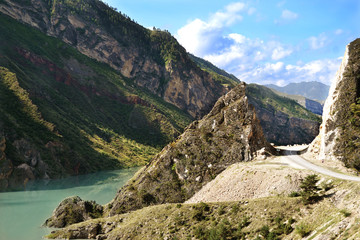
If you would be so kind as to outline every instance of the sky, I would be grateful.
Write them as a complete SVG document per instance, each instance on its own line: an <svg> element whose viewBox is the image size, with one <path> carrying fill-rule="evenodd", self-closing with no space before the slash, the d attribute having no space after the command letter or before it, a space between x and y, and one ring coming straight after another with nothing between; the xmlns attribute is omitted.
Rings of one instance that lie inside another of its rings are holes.
<svg viewBox="0 0 360 240"><path fill-rule="evenodd" d="M283 86L291 82L312 81L318 81L330 85L339 67L344 54L346 45L360 36L360 1L356 0L256 0L239 1L217 0L103 0L145 27L150 28L154 27L169 31L188 52L205 59L248 83L271 84Z"/></svg>

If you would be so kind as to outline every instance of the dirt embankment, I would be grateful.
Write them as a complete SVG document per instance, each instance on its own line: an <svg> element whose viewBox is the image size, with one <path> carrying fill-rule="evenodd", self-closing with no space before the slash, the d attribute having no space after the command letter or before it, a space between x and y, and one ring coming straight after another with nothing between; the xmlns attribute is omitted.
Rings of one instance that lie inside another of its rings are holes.
<svg viewBox="0 0 360 240"><path fill-rule="evenodd" d="M299 186L302 179L309 174L307 170L298 170L286 167L283 162L279 161L282 158L272 159L265 162L251 163L248 164L242 163L233 164L224 171L213 180L206 185L190 199L186 203L207 202L239 201L246 199L252 199L282 194L287 195L294 191L299 191Z"/></svg>

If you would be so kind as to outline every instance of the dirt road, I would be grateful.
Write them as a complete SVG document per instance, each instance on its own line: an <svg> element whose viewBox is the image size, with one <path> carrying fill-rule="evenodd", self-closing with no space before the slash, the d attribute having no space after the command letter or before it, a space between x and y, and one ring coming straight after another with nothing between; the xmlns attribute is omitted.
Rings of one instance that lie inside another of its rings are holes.
<svg viewBox="0 0 360 240"><path fill-rule="evenodd" d="M354 181L360 182L360 177L352 176L339 173L330 170L314 164L307 161L305 159L298 155L296 150L285 150L285 152L286 160L289 161L289 165L297 165L304 168L326 175L340 179Z"/></svg>

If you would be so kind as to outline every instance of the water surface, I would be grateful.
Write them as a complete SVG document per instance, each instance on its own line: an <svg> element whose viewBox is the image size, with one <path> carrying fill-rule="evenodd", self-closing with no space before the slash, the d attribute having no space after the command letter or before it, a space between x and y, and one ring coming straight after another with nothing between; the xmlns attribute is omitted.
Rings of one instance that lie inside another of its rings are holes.
<svg viewBox="0 0 360 240"><path fill-rule="evenodd" d="M79 196L84 200L94 200L100 204L105 204L113 199L118 189L125 184L126 181L132 177L139 168L132 168L115 171L110 171L67 178L58 180L44 181L34 181L27 184L25 191L11 192L0 193L0 240L40 240L46 235L50 233L52 229L40 227L63 199L70 196Z"/></svg>

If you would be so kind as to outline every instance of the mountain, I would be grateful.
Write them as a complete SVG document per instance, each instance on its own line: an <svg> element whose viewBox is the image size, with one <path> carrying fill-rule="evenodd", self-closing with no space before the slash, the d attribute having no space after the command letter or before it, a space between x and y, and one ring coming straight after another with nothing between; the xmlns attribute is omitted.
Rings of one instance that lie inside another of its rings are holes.
<svg viewBox="0 0 360 240"><path fill-rule="evenodd" d="M267 87L277 90L277 91L293 95L300 95L312 100L325 101L329 93L330 86L324 84L319 82L313 81L308 82L292 83L291 83L283 87L279 87L279 86L273 84L265 85Z"/></svg>
<svg viewBox="0 0 360 240"><path fill-rule="evenodd" d="M101 1L97 0L70 1L62 0L43 0L35 1L13 0L2 0L0 4L0 12L38 29L48 35L53 36L72 46L85 55L109 65L120 72L124 78L129 79L134 84L148 90L168 102L185 111L195 118L199 118L208 112L217 99L228 90L218 83L207 73L201 70L190 58L185 50L168 31L150 30L139 25L124 14L116 11Z"/></svg>
<svg viewBox="0 0 360 240"><path fill-rule="evenodd" d="M208 61L204 59L195 56L189 53L190 58L203 70L209 73L213 78L214 79L219 82L223 85L227 87L233 87L237 85L240 81L237 77L231 74L230 74L223 70L217 67Z"/></svg>
<svg viewBox="0 0 360 240"><path fill-rule="evenodd" d="M293 100L275 93L270 89L261 85L249 84L247 88L247 95L249 99L249 103L255 107L256 113L264 132L266 139L270 142L280 145L298 144L309 143L318 135L321 118L317 115L311 112Z"/></svg>
<svg viewBox="0 0 360 240"><path fill-rule="evenodd" d="M310 107L310 109L316 110L322 111L322 105L318 106L315 101L309 100L303 102L307 103L302 107L300 101L296 101L292 100L290 95L284 94L260 85L252 84L248 84L246 90L246 94L249 99L249 103L255 107L256 113L260 121L265 136L268 141L279 145L300 144L309 143L318 135L320 122L321 121L320 117L314 114L309 110L305 106ZM203 59L190 55L195 62L201 69L210 73L213 78L228 87L233 87L240 81L233 75L229 74ZM306 98L298 96L300 98Z"/></svg>
<svg viewBox="0 0 360 240"><path fill-rule="evenodd" d="M137 173L125 186L120 189L115 198L104 210L104 216L122 213L156 204L184 202L220 173L228 166L236 162L250 161L257 156L273 153L274 149L265 139L253 108L249 106L245 94L245 84L241 83L217 101L210 113L200 120L195 121L186 128L185 132L174 141L168 145L144 168ZM64 216L63 211L55 211L53 216L45 222L48 226L61 227L68 225L65 220L72 218L70 213Z"/></svg>
<svg viewBox="0 0 360 240"><path fill-rule="evenodd" d="M319 158L325 161L338 160L342 161L346 166L360 170L360 94L360 39L356 39L347 46L342 63L337 73L336 79L331 87L329 96L325 102L322 127L318 136L311 145L309 150L317 154Z"/></svg>
<svg viewBox="0 0 360 240"><path fill-rule="evenodd" d="M43 178L54 178L116 168L144 165L165 145L179 135L185 127L195 118L199 118L208 112L218 98L236 84L232 79L231 84L224 83L222 78L204 71L194 63L185 50L167 31L149 30L139 25L128 17L98 0L72 1L44 1L2 0L0 4L0 63L1 69L0 138L3 142L1 149L1 162L5 167L0 169L0 189L10 189L25 188L28 180Z"/></svg>
<svg viewBox="0 0 360 240"><path fill-rule="evenodd" d="M318 175L309 169L292 168L286 158L273 156L262 162L264 153L273 151L262 135L254 109L247 103L252 95L245 96L244 84L240 84L217 102L211 112L201 120L193 122L179 138L170 144L147 166L143 169L119 191L114 201L105 206L100 206L93 202L84 201L77 197L68 198L61 203L47 223L57 223L61 226L71 225L63 229L57 229L46 237L52 238L97 239L202 239L351 239L358 239L359 197L357 193L360 185L355 181L340 180L334 176ZM342 160L350 167L358 168L358 150L360 107L359 95L360 64L360 38L348 45L335 83L331 87L330 96L326 102L321 133L310 147L311 151L326 155L325 161ZM263 102L272 102L273 98L266 98L267 94L275 94L270 89L253 85L253 92ZM278 99L278 109L301 111L295 101ZM259 161L230 163L253 155L257 155ZM195 200L182 203L187 193L197 192ZM218 154L218 149L225 155L223 159L212 155ZM305 197L310 192L314 193L311 201ZM227 169L220 174L215 173L223 168ZM290 102L292 107L283 107Z"/></svg>
<svg viewBox="0 0 360 240"><path fill-rule="evenodd" d="M82 54L74 48L56 38L47 36L41 32L0 13L0 67L0 112L0 138L2 144L0 158L0 189L24 188L28 180L40 178L53 178L117 168L144 165L166 144L180 134L193 119L189 114L168 103L145 88L137 86L134 82L106 64L97 61Z"/></svg>
<svg viewBox="0 0 360 240"><path fill-rule="evenodd" d="M322 115L323 111L323 105L321 100L321 102L319 101L312 100L300 95L293 95L284 93L276 90L272 88L269 88L272 90L277 94L294 100L301 105L313 113L320 115Z"/></svg>

